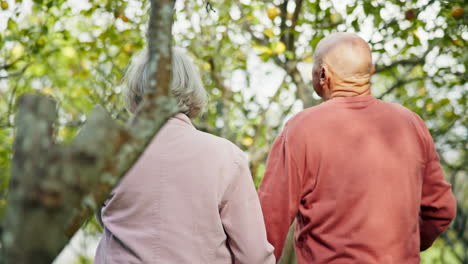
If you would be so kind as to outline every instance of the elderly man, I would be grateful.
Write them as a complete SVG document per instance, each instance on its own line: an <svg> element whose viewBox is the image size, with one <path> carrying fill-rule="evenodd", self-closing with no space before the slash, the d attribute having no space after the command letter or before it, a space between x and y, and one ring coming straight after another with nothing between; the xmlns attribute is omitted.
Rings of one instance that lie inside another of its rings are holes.
<svg viewBox="0 0 468 264"><path fill-rule="evenodd" d="M170 92L178 101L180 113L170 119L154 138L143 154L113 191L100 211L104 232L95 257L95 264L134 264L138 263L153 264L171 264L198 263L229 264L233 263L256 264L270 264L275 262L272 246L268 243L259 200L249 171L247 159L242 151L229 141L197 130L191 123L191 119L199 115L207 105L207 95L195 66L185 54L175 48L173 53L172 64L173 68ZM145 50L133 60L126 75L126 99L129 110L133 112L139 107L146 85L150 80L148 54Z"/></svg>
<svg viewBox="0 0 468 264"><path fill-rule="evenodd" d="M277 259L281 256L286 235L293 219L297 219L295 234L295 247L299 263L395 263L420 263L419 251L429 248L433 242L448 226L454 217L456 204L449 184L445 181L433 141L423 121L414 113L400 105L383 102L371 96L370 77L374 71L370 49L366 42L355 34L339 33L325 38L318 44L315 54L313 73L313 85L315 90L326 102L301 112L290 120L276 141L270 154L264 179L259 190L259 194L267 229L268 240L274 245Z"/></svg>

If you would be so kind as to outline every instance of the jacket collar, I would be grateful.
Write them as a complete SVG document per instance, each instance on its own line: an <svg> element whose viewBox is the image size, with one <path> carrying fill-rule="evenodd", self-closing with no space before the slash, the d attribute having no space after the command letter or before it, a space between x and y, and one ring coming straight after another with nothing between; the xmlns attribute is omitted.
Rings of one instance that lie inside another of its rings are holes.
<svg viewBox="0 0 468 264"><path fill-rule="evenodd" d="M169 121L175 124L177 124L185 126L194 127L189 117L186 115L182 113L181 113L176 114L176 115L169 119Z"/></svg>

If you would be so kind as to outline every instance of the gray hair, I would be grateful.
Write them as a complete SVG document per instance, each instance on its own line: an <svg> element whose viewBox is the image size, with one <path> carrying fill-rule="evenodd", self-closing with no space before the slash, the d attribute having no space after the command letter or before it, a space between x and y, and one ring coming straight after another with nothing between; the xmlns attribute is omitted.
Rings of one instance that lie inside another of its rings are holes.
<svg viewBox="0 0 468 264"><path fill-rule="evenodd" d="M207 93L203 86L198 70L190 58L181 51L177 49L173 49L172 54L172 79L170 87L170 94L176 98L180 112L186 114L189 118L195 118L204 112L208 99ZM148 85L152 77L148 74L149 68L149 58L147 48L133 58L131 63L125 75L124 80L126 84L125 99L126 106L129 111L134 113L144 97L144 90Z"/></svg>

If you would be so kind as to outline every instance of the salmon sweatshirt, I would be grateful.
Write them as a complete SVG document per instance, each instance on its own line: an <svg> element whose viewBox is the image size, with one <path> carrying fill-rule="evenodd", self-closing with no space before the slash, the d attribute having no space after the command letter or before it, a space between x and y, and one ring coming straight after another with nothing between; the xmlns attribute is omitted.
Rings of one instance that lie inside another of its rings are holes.
<svg viewBox="0 0 468 264"><path fill-rule="evenodd" d="M298 263L377 263L381 264L400 263L420 263L419 251L430 247L433 242L449 225L455 215L456 203L450 186L445 180L431 135L419 116L400 105L384 102L371 96L335 98L301 112L291 119L275 142L268 159L265 175L258 192L266 225L268 240L274 246L277 259L281 256L287 233L293 219L297 220L294 239Z"/></svg>

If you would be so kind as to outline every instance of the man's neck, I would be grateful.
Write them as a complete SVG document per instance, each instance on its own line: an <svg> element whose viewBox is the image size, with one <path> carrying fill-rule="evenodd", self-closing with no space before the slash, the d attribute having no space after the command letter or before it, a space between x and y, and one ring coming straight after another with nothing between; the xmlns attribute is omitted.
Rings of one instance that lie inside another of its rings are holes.
<svg viewBox="0 0 468 264"><path fill-rule="evenodd" d="M367 79L340 80L334 83L334 84L331 88L330 98L343 97L349 97L362 96L371 95L371 91L370 80L366 78Z"/></svg>

